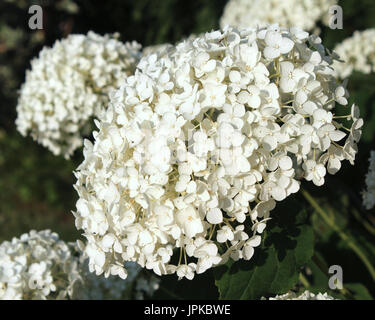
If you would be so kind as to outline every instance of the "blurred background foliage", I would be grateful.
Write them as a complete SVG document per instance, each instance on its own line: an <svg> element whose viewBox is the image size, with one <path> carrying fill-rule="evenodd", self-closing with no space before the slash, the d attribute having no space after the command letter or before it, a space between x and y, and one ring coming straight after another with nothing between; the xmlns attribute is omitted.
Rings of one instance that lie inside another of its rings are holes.
<svg viewBox="0 0 375 320"><path fill-rule="evenodd" d="M166 43L173 43L193 33L199 33L218 28L226 0L197 0L191 1L169 0L0 0L0 241L8 240L32 229L42 230L48 228L57 232L67 241L75 240L79 235L74 226L74 220L71 211L75 209L77 196L72 186L75 181L72 172L82 160L82 155L78 151L70 161L55 156L29 138L24 138L16 131L15 124L18 90L22 84L31 59L37 56L43 45L51 46L55 41L72 33L87 33L90 29L101 34L119 32L123 41L136 40L144 46ZM364 181L368 168L369 151L375 149L375 75L354 74L349 80L348 89L351 95L350 103L355 102L359 105L365 122L363 135L355 167L347 163L337 175L328 177L325 186L318 188L304 182L303 186L313 197L318 205L326 212L337 228L332 228L304 197L299 196L299 200L306 208L310 208L310 218L315 234L315 256L304 274L313 290L327 290L326 266L339 263L344 269L344 280L353 283L352 289L358 297L369 297L369 292L375 294L375 282L363 261L353 250L352 243L365 255L370 264L375 265L375 211L366 211L361 204L361 192L364 188ZM346 0L338 2L343 7L344 19L344 30L332 30L322 25L319 26L324 45L330 49L355 31L375 27L375 2L371 0ZM187 280L175 281L175 277L165 277L156 298L218 298L212 274L209 272L192 282ZM28 9L33 3L43 6L43 30L29 30L28 25ZM285 206L275 209L273 214L281 215L288 206L287 201ZM348 237L344 239L337 229Z"/></svg>

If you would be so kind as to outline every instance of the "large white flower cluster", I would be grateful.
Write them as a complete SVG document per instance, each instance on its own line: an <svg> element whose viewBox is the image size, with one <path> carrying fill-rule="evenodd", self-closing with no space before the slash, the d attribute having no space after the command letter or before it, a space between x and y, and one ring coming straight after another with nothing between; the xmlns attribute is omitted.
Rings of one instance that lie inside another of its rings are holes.
<svg viewBox="0 0 375 320"><path fill-rule="evenodd" d="M38 232L34 231L23 235L19 238L13 238L11 242L5 241L0 246L0 299L8 300L21 299L118 299L130 298L132 285L136 285L135 294L136 298L142 298L144 293L151 294L157 288L158 280L144 274L139 266L133 263L127 266L129 275L126 281L113 276L108 278L98 277L89 271L87 259L74 243L66 243L59 239L58 235L48 230Z"/></svg>
<svg viewBox="0 0 375 320"><path fill-rule="evenodd" d="M318 21L323 20L327 25L328 21L328 14L330 6L335 5L338 0L230 0L224 9L220 22L221 27L228 25L238 27L262 27L268 24L277 23L284 27L299 27L305 30L312 30Z"/></svg>
<svg viewBox="0 0 375 320"><path fill-rule="evenodd" d="M116 39L116 35L108 35L102 36L90 31L87 35L73 34L62 40L56 41L52 48L45 47L31 63L31 69L26 72L26 80L21 89L17 109L18 116L16 120L17 129L25 136L30 133L33 138L57 155L61 154L68 158L83 142L82 136L90 134L92 125L89 120L93 117L97 117L108 104L108 95L111 90L118 88L125 78L133 73L140 57L140 45L135 42L123 43Z"/></svg>
<svg viewBox="0 0 375 320"><path fill-rule="evenodd" d="M314 294L307 290L302 293L303 294L298 295L294 292L291 291L285 294L281 295L277 295L273 297L268 298L268 300L338 300L327 294L329 293L323 293ZM267 300L264 298L262 298L262 300Z"/></svg>
<svg viewBox="0 0 375 320"><path fill-rule="evenodd" d="M226 261L227 257L250 260L261 241L261 235L275 203L298 191L300 177L322 186L327 171L333 174L338 171L342 160L354 161L362 123L355 105L348 117L353 119L353 126L346 129L335 115L335 104L347 105L346 91L332 76L331 61L319 39L294 27L291 31L272 25L267 28L257 29L251 28L239 30L230 28L211 32L195 39L182 42L173 51L162 57L152 55L141 60L134 75L128 78L118 91L113 94L105 118L96 122L99 130L94 132L95 142L85 141L83 162L76 171L77 182L75 187L79 194L75 216L77 229L84 229L91 269L97 273L118 274L125 261L134 261L159 275L177 273L178 277L192 279L194 275Z"/></svg>
<svg viewBox="0 0 375 320"><path fill-rule="evenodd" d="M375 151L371 151L369 161L369 169L367 174L366 175L365 180L366 186L366 190L363 190L362 194L364 207L368 210L372 209L375 205Z"/></svg>
<svg viewBox="0 0 375 320"><path fill-rule="evenodd" d="M336 72L339 77L344 78L349 77L353 71L361 72L367 74L375 71L375 29L368 29L363 31L355 31L353 35L340 43L335 47L334 52L338 54L343 62L335 62L334 67Z"/></svg>

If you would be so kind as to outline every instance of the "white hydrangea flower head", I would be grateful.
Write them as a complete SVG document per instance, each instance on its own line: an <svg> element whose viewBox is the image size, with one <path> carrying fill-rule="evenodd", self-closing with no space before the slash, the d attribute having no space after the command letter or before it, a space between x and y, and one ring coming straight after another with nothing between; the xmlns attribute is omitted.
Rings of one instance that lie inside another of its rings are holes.
<svg viewBox="0 0 375 320"><path fill-rule="evenodd" d="M323 184L326 173L336 174L345 159L353 163L363 122L355 105L348 117L353 120L352 129L344 128L334 113L337 103L348 104L341 93L346 91L335 79L331 68L332 58L326 54L319 38L294 27L291 31L272 25L261 29L249 28L239 30L229 27L221 31L213 31L195 39L181 42L174 50L163 56L149 55L140 61L134 76L128 77L120 89L113 94L105 118L96 122L98 130L93 133L95 142L84 141L84 160L75 173L77 180L75 187L79 195L74 214L77 228L83 230L86 238L91 270L97 273L116 274L125 261L134 261L159 275L177 273L178 277L192 279L195 273L201 273L229 259L251 259L255 248L259 246L270 212L277 203L299 190L300 179L304 178L319 186Z"/></svg>
<svg viewBox="0 0 375 320"><path fill-rule="evenodd" d="M128 277L126 281L114 276L108 277L98 277L89 271L88 260L76 244L65 242L59 239L58 235L48 230L37 232L33 230L19 238L13 238L11 242L5 241L0 246L0 300L43 299L122 299L130 297L133 282L137 287L139 281L147 281L145 286L136 288L134 295L141 299L144 293L152 294L158 286L158 279L152 278L143 272L139 266L134 263L127 264Z"/></svg>
<svg viewBox="0 0 375 320"><path fill-rule="evenodd" d="M362 193L364 207L368 210L372 209L375 205L375 151L371 151L369 161L369 168L365 178L366 188Z"/></svg>
<svg viewBox="0 0 375 320"><path fill-rule="evenodd" d="M285 294L281 295L277 295L273 297L268 298L268 300L339 300L334 298L326 293L321 293L315 294L307 290L302 293L303 294L297 295L295 292L291 291ZM266 298L262 298L262 300L267 300Z"/></svg>
<svg viewBox="0 0 375 320"><path fill-rule="evenodd" d="M334 67L337 75L341 78L347 78L355 71L367 74L371 73L375 71L375 29L369 29L362 31L355 31L351 37L347 38L335 47L334 51L340 58L343 62L335 61Z"/></svg>
<svg viewBox="0 0 375 320"><path fill-rule="evenodd" d="M330 6L335 5L338 0L230 0L225 7L220 22L222 28L228 25L240 28L249 27L263 27L269 24L277 23L284 27L299 27L305 30L312 30L318 21L322 20L324 24L328 24L328 14Z"/></svg>
<svg viewBox="0 0 375 320"><path fill-rule="evenodd" d="M82 144L83 140L82 136L87 135L91 132L92 125L90 121L92 117L99 117L104 108L108 105L108 95L110 91L118 88L125 78L133 73L140 57L140 45L135 42L122 43L117 39L117 35L100 35L90 31L87 35L77 34L70 35L64 39L56 41L51 48L47 47L43 48L38 57L31 61L31 70L26 71L26 79L21 88L17 109L16 125L20 133L25 136L30 133L34 140L46 147L56 155L62 154L67 158Z"/></svg>

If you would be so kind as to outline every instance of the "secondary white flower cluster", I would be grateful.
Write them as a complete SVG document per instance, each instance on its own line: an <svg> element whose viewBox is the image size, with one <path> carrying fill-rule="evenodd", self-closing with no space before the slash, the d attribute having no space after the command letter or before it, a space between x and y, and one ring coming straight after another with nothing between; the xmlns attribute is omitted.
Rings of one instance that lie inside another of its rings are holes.
<svg viewBox="0 0 375 320"><path fill-rule="evenodd" d="M334 52L338 54L344 63L336 62L334 65L337 75L343 78L349 77L353 71L356 71L368 74L375 71L375 29L369 29L362 31L355 31L352 37L347 38L335 47Z"/></svg>
<svg viewBox="0 0 375 320"><path fill-rule="evenodd" d="M132 292L132 282L136 285L135 294L137 298L142 298L143 293L152 294L158 284L156 277L152 279L144 274L139 266L133 263L127 266L129 276L126 281L113 276L108 278L94 276L89 270L87 258L81 254L81 250L73 243L66 243L59 239L58 235L48 230L37 232L33 230L29 233L24 234L19 238L13 238L11 242L5 241L0 246L0 299L8 300L21 299L118 299L130 298Z"/></svg>
<svg viewBox="0 0 375 320"><path fill-rule="evenodd" d="M363 200L363 204L367 210L368 210L372 209L375 205L375 151L371 151L369 161L369 168L368 173L367 173L365 178L366 188L362 193Z"/></svg>
<svg viewBox="0 0 375 320"><path fill-rule="evenodd" d="M98 274L126 274L123 265L125 261L134 261L159 275L177 273L178 277L193 278L195 273L200 273L229 259L250 259L261 242L261 235L275 203L298 191L300 176L319 186L323 184L326 171L333 174L338 171L342 160L354 161L362 121L355 106L347 117L354 121L352 128L345 128L334 114L336 103L347 105L346 91L332 76L331 61L319 39L294 27L291 31L272 25L267 28L238 30L230 27L220 31L213 31L195 39L182 42L172 51L162 57L152 55L142 59L134 76L129 77L117 92L113 94L104 119L96 122L99 130L94 132L95 143L85 140L83 163L78 167L76 189L79 194L75 216L77 229L83 229L88 242L87 251L90 261L90 268Z"/></svg>
<svg viewBox="0 0 375 320"><path fill-rule="evenodd" d="M140 45L134 42L124 44L116 39L116 35L108 35L102 36L90 31L87 35L75 34L69 36L65 39L56 41L52 48L45 47L31 63L31 69L26 72L26 80L21 89L17 109L18 116L16 122L18 130L25 136L30 132L33 138L57 155L62 154L67 158L81 145L83 140L82 136L90 134L92 125L90 119L99 116L108 103L108 94L112 89L117 89L127 76L133 73L140 57Z"/></svg>
<svg viewBox="0 0 375 320"><path fill-rule="evenodd" d="M281 295L276 295L275 297L271 297L267 299L269 300L338 300L330 296L326 293L322 294L322 293L315 294L310 292L307 289L306 291L299 295L298 295L294 292L291 291L285 294ZM264 298L263 298L261 299L264 300L268 300Z"/></svg>
<svg viewBox="0 0 375 320"><path fill-rule="evenodd" d="M268 24L277 23L284 27L299 27L305 30L312 30L319 19L328 24L328 17L329 7L336 4L338 0L230 0L227 4L220 22L221 27L228 25L238 27L263 27Z"/></svg>

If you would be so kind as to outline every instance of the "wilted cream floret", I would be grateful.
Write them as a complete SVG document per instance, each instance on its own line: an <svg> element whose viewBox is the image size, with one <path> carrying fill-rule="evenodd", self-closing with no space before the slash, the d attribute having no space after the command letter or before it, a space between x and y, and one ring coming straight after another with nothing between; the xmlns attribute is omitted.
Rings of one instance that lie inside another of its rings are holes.
<svg viewBox="0 0 375 320"><path fill-rule="evenodd" d="M128 77L120 89L113 94L105 117L96 122L98 130L93 133L95 142L85 141L83 162L76 171L77 182L75 187L79 195L75 214L77 228L83 230L88 242L86 252L90 259L90 269L98 274L119 274L119 267L126 261L134 261L159 275L176 273L178 277L192 279L195 273L201 273L229 259L251 259L257 247L261 244L261 236L271 211L276 204L299 190L299 180L303 178L319 186L324 185L326 173L336 174L343 160L354 161L363 122L358 113L358 108L354 105L347 116L354 123L347 134L335 113L336 104L347 105L347 94L344 87L335 80L331 66L332 58L327 54L319 38L295 28L288 30L272 25L261 29L250 28L238 30L233 28L207 33L194 39L183 41L167 54L146 56L140 61L134 76Z"/></svg>
<svg viewBox="0 0 375 320"><path fill-rule="evenodd" d="M338 300L327 294L329 293L320 293L316 294L312 293L307 290L306 291L299 295L298 295L294 292L291 291L285 294L281 295L276 295L278 296L268 298L268 300ZM263 298L261 299L265 300L267 299Z"/></svg>
<svg viewBox="0 0 375 320"><path fill-rule="evenodd" d="M239 27L263 27L268 24L278 23L281 27L299 27L305 30L312 30L318 21L321 20L326 24L328 23L328 14L330 6L335 5L338 0L230 0L227 4L220 22L221 27L228 25Z"/></svg>
<svg viewBox="0 0 375 320"><path fill-rule="evenodd" d="M87 35L73 34L64 39L56 41L52 48L45 47L31 63L31 70L26 71L26 79L21 88L17 109L18 116L16 122L18 130L25 136L30 133L33 138L57 155L61 154L68 158L78 147L82 146L83 137L91 132L92 124L91 118L99 116L108 103L108 95L110 91L118 88L125 78L133 73L140 57L140 45L135 42L125 44L116 39L116 36L108 35L102 36L90 31Z"/></svg>
<svg viewBox="0 0 375 320"><path fill-rule="evenodd" d="M343 62L335 61L334 67L336 72L339 77L344 78L348 77L355 71L367 74L375 71L375 29L368 29L363 31L355 31L352 36L344 40L335 47L334 52L338 54L340 58Z"/></svg>
<svg viewBox="0 0 375 320"><path fill-rule="evenodd" d="M133 297L142 298L144 293L152 294L158 285L158 280L145 274L137 264L127 264L128 278L124 280L114 276L106 278L96 276L89 271L87 258L75 244L65 242L59 239L58 235L48 230L37 232L33 230L19 238L13 238L11 242L5 241L0 246L0 299L6 300L33 299L125 299ZM148 286L132 288L134 285L138 286L138 282L142 283L147 280Z"/></svg>
<svg viewBox="0 0 375 320"><path fill-rule="evenodd" d="M369 160L369 168L365 178L366 188L362 193L364 207L368 210L372 209L375 205L375 151L371 151L370 157Z"/></svg>

